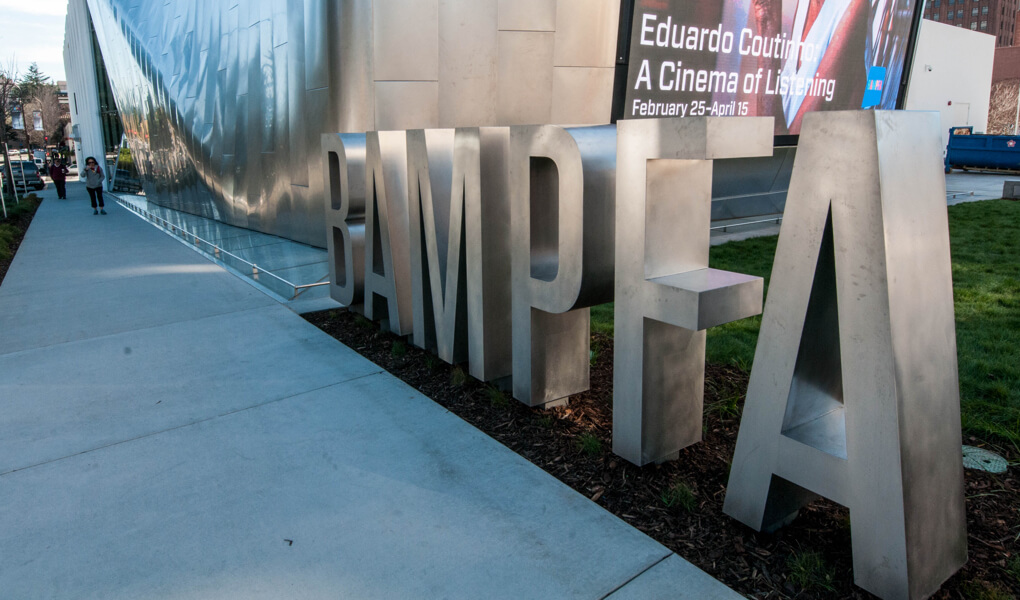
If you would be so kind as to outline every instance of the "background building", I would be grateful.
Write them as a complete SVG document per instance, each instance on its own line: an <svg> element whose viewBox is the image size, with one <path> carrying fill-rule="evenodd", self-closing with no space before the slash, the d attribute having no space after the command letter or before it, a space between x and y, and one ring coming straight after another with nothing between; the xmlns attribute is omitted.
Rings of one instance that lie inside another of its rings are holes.
<svg viewBox="0 0 1020 600"><path fill-rule="evenodd" d="M1018 5L1017 0L927 0L923 14L924 18L954 26L994 35L997 47L1015 45L1015 33Z"/></svg>
<svg viewBox="0 0 1020 600"><path fill-rule="evenodd" d="M974 132L985 132L988 124L989 108L989 93L992 77L992 64L995 53L995 40L993 36L931 21L922 21L915 52L905 104L906 110L930 110L939 112L944 146L948 143L949 127L974 126Z"/></svg>

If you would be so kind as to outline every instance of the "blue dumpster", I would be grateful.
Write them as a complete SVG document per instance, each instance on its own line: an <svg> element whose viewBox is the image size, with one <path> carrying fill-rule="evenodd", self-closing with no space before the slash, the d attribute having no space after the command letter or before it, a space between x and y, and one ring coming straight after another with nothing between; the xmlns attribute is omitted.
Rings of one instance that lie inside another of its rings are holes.
<svg viewBox="0 0 1020 600"><path fill-rule="evenodd" d="M950 173L953 168L964 169L1020 172L1020 136L972 134L972 127L951 127L945 162L945 172Z"/></svg>

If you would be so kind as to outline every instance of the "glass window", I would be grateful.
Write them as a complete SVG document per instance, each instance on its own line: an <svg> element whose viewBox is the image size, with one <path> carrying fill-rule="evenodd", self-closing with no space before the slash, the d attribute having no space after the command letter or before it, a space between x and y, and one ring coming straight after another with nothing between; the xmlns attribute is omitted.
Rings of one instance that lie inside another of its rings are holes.
<svg viewBox="0 0 1020 600"><path fill-rule="evenodd" d="M940 14L936 13L932 15L932 20L937 21L939 21L939 15Z"/></svg>
<svg viewBox="0 0 1020 600"><path fill-rule="evenodd" d="M962 19L963 15L963 11L964 10L960 9L956 11L956 15L957 19Z"/></svg>
<svg viewBox="0 0 1020 600"><path fill-rule="evenodd" d="M989 10L988 11L989 7L986 5L981 7L981 14L986 15L988 14Z"/></svg>
<svg viewBox="0 0 1020 600"><path fill-rule="evenodd" d="M984 31L985 30L987 29L987 21L981 21L980 25L980 29Z"/></svg>
<svg viewBox="0 0 1020 600"><path fill-rule="evenodd" d="M978 7L973 7L971 13L972 16L977 16L978 14Z"/></svg>
<svg viewBox="0 0 1020 600"><path fill-rule="evenodd" d="M954 16L953 12L951 10L947 15L947 20L953 20Z"/></svg>
<svg viewBox="0 0 1020 600"><path fill-rule="evenodd" d="M975 30L977 29L977 22L971 22L970 25L970 29Z"/></svg>

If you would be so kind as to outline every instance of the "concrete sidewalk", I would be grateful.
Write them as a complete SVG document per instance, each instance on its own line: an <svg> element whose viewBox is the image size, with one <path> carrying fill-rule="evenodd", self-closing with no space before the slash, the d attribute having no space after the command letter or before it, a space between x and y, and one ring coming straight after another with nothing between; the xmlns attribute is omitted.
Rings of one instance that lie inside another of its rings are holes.
<svg viewBox="0 0 1020 600"><path fill-rule="evenodd" d="M1008 174L953 170L952 174L946 174L946 182L947 204L952 205L969 202L1002 198L1003 187L1004 181L1020 179L1020 174Z"/></svg>
<svg viewBox="0 0 1020 600"><path fill-rule="evenodd" d="M114 204L106 216L92 216L82 184L71 184L66 202L50 189L0 290L0 595L11 598L287 598L737 598L732 591L312 326L286 308Z"/></svg>

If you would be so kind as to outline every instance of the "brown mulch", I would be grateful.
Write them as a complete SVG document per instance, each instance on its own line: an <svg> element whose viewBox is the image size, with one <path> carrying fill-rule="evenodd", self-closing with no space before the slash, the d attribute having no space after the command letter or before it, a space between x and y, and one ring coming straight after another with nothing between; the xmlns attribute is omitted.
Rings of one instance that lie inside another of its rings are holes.
<svg viewBox="0 0 1020 600"><path fill-rule="evenodd" d="M612 339L596 334L591 341L595 356L591 372L591 390L572 397L567 406L546 410L529 408L431 355L351 312L336 310L304 315L307 320L606 509L744 595L759 598L869 598L874 597L853 585L849 511L823 499L805 508L795 522L773 534L759 534L722 513L722 506L748 375L735 367L706 365L704 441L684 449L677 461L638 468L611 452L612 408ZM1017 511L1020 506L1020 482L1013 468L1001 476L966 470L969 561L933 598L1010 598L1020 594L1020 549ZM666 506L667 490L677 484L693 493L693 505L682 509L683 501ZM815 568L801 567L813 559L820 559ZM998 448L1011 462L1019 457ZM977 439L967 439L968 444L981 445Z"/></svg>
<svg viewBox="0 0 1020 600"><path fill-rule="evenodd" d="M12 252L9 259L0 258L0 283L1 285L22 241L34 216L35 210L17 215L11 215L8 219L4 220L0 212L0 222L14 226L21 232L14 240L10 247Z"/></svg>

